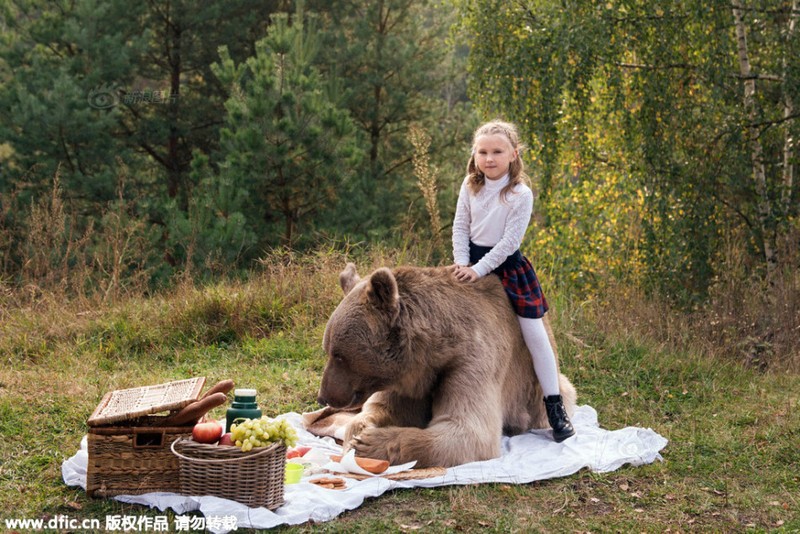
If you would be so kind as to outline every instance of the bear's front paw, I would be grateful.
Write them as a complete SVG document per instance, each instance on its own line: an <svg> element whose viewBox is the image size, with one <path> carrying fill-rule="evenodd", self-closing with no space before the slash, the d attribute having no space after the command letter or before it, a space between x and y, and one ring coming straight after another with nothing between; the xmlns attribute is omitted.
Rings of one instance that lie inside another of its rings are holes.
<svg viewBox="0 0 800 534"><path fill-rule="evenodd" d="M448 462L437 453L443 449L443 443L437 443L432 435L424 429L412 427L375 427L366 429L359 434L354 436L350 443L350 448L354 449L356 456L385 460L389 461L391 465L396 465L416 461L415 467L448 466L463 462ZM449 441L445 445L451 445Z"/></svg>
<svg viewBox="0 0 800 534"><path fill-rule="evenodd" d="M375 425L372 418L368 415L364 413L360 413L349 422L346 427L343 442L345 450L349 449L354 437L362 433L365 429L376 426Z"/></svg>
<svg viewBox="0 0 800 534"><path fill-rule="evenodd" d="M355 450L356 456L371 458L382 460L387 460L392 464L398 463L397 453L393 454L391 452L399 450L399 444L396 443L397 436L395 432L385 428L376 428L365 428L357 434L354 434L348 443L349 447Z"/></svg>

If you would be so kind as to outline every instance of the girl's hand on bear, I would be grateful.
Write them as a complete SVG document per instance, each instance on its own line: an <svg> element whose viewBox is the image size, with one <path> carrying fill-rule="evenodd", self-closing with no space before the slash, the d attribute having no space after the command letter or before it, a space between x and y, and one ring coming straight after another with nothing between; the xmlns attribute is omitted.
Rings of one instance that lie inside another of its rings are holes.
<svg viewBox="0 0 800 534"><path fill-rule="evenodd" d="M454 272L456 279L462 282L472 282L478 279L479 275L470 267L466 266L457 266Z"/></svg>

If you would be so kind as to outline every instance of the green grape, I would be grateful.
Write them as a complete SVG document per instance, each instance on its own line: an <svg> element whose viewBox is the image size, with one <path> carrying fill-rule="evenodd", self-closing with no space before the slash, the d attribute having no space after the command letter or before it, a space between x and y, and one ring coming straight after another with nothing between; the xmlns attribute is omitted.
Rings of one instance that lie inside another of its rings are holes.
<svg viewBox="0 0 800 534"><path fill-rule="evenodd" d="M244 451L246 452L256 447L264 447L276 442L281 441L288 447L296 446L297 438L296 430L284 420L270 420L268 417L264 416L259 419L252 419L246 420L238 424L231 425L231 433L232 441Z"/></svg>

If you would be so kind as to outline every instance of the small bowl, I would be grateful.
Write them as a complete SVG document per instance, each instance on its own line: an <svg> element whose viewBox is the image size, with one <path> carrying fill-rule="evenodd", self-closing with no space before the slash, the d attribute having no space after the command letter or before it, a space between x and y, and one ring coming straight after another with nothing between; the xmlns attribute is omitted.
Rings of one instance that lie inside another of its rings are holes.
<svg viewBox="0 0 800 534"><path fill-rule="evenodd" d="M304 472L304 468L301 464L288 462L290 463L286 463L285 474L285 484L292 484L299 483Z"/></svg>

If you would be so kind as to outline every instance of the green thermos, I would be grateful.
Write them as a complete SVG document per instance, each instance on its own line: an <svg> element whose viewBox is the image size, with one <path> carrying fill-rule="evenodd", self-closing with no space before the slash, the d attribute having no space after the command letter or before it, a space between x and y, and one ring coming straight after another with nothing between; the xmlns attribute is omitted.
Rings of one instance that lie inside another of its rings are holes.
<svg viewBox="0 0 800 534"><path fill-rule="evenodd" d="M230 431L231 425L237 422L237 419L256 419L261 418L262 412L259 408L256 402L256 389L236 389L234 392L234 399L231 406L226 413L226 433Z"/></svg>

